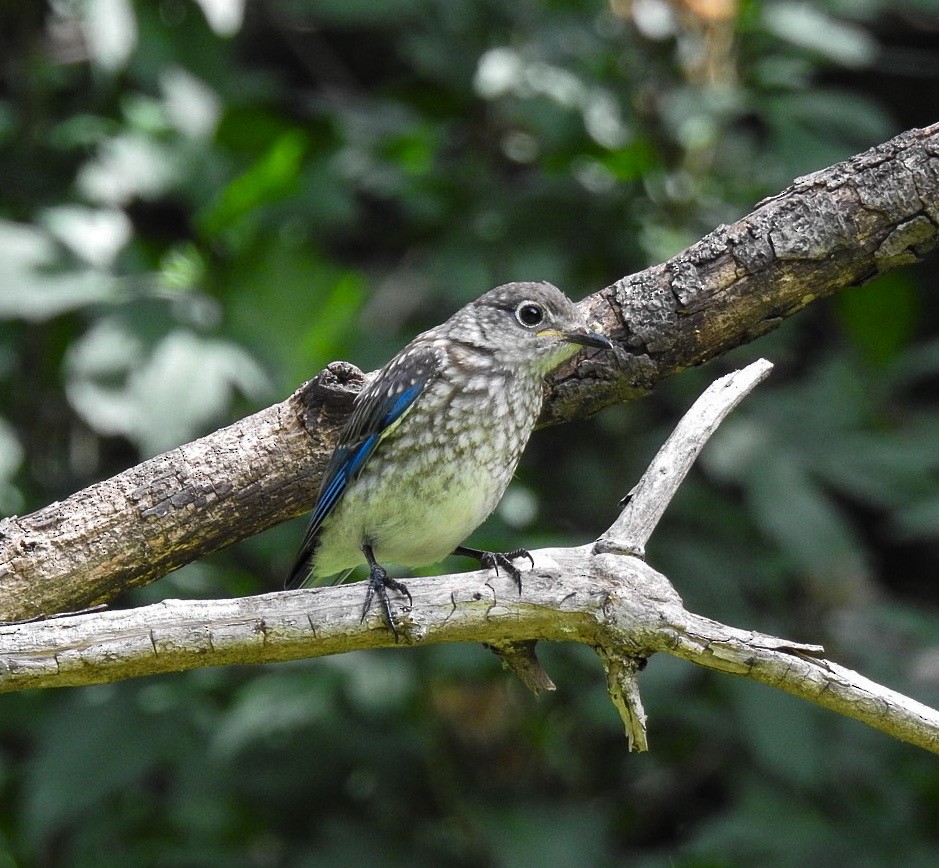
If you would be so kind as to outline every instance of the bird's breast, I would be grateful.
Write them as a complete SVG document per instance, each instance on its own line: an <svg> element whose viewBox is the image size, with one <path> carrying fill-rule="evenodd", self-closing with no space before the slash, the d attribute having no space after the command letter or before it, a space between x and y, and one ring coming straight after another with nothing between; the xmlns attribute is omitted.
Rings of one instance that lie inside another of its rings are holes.
<svg viewBox="0 0 939 868"><path fill-rule="evenodd" d="M417 567L439 561L467 538L492 512L509 484L540 409L541 387L524 389L496 388L491 378L478 377L478 382L440 383L427 390L407 416L381 444L324 525L315 570L324 576L361 562L361 544L370 542L379 561Z"/></svg>

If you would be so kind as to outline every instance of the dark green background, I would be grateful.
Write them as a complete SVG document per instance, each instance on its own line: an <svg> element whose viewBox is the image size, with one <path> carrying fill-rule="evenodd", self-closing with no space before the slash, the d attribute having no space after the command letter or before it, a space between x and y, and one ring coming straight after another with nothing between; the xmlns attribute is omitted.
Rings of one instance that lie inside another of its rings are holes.
<svg viewBox="0 0 939 868"><path fill-rule="evenodd" d="M0 12L0 509L22 514L279 399L336 357L374 369L412 336L497 282L547 278L577 298L673 253L792 181L939 115L939 0L741 2L732 23L708 18L722 4L606 3L601 0L282 0L250 3L243 23L210 25L197 2L3 2ZM200 671L110 686L0 697L0 865L595 865L935 865L939 836L939 766L935 757L762 686L655 657L642 677L652 752L630 756L596 658L583 647L552 645L540 651L559 691L536 702L478 645L367 653L280 666ZM760 354L776 362L774 376L727 421L682 489L650 546L649 561L670 576L691 609L731 624L825 645L834 659L930 704L939 704L939 328L935 258L811 308L753 345L664 385L652 398L535 435L507 501L473 541L493 548L586 542L601 532L674 421L713 377ZM233 596L279 588L304 527L300 520L235 546L119 601L128 606L168 597Z"/></svg>

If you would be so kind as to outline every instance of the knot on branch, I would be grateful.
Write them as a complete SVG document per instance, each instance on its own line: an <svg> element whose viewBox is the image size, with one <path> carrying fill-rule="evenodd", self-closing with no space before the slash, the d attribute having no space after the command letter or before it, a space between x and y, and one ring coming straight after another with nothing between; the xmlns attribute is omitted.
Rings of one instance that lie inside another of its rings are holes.
<svg viewBox="0 0 939 868"><path fill-rule="evenodd" d="M297 417L308 432L315 432L323 426L329 426L346 417L351 411L354 400L366 382L367 376L356 365L343 361L334 361L329 364L310 380L303 384L290 398L295 407Z"/></svg>

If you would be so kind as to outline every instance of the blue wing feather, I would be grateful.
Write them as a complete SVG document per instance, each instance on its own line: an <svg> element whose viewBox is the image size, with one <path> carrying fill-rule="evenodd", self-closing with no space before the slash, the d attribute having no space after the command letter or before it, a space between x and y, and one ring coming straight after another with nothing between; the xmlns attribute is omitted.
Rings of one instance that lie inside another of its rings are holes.
<svg viewBox="0 0 939 868"><path fill-rule="evenodd" d="M353 412L325 471L310 523L287 582L287 587L296 586L310 567L323 523L333 510L350 484L357 478L386 433L413 405L429 382L438 374L441 368L440 352L432 347L416 347L412 345L397 355L357 397Z"/></svg>

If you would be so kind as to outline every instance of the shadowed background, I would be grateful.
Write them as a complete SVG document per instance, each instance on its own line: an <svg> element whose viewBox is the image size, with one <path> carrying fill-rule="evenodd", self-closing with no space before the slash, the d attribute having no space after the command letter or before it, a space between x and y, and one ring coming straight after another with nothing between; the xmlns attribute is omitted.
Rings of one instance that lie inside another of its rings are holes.
<svg viewBox="0 0 939 868"><path fill-rule="evenodd" d="M576 298L670 255L803 175L939 116L939 0L792 3L751 0L533 0L518 3L418 0L201 0L0 3L0 510L22 514L274 401L338 357L373 370L418 332L505 280L548 279ZM9 865L568 865L928 865L939 841L939 770L933 757L770 689L655 657L642 677L652 753L631 756L592 652L558 644L540 650L559 692L535 702L477 645L379 652L279 666L200 671L104 687L6 696L0 699L0 860ZM713 377L760 354L776 362L774 376L725 423L650 542L649 562L670 576L690 609L732 624L826 645L831 657L932 705L939 704L939 332L935 258L810 308L755 344L666 384L652 398L536 434L502 506L469 543L496 549L585 542L601 532L676 418ZM305 527L301 520L272 530L126 596L126 606L169 597L233 596L279 588Z"/></svg>

